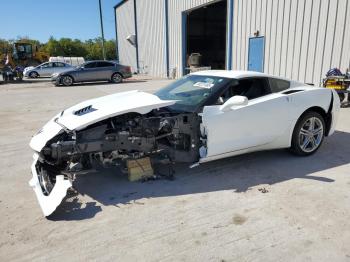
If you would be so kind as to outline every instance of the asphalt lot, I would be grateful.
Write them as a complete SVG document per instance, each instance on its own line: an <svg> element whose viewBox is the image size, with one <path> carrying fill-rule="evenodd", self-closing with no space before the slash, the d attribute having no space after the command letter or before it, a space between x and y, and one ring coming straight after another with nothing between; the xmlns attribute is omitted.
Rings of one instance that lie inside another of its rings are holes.
<svg viewBox="0 0 350 262"><path fill-rule="evenodd" d="M111 93L137 89L151 92L168 83L168 80L153 80L138 78L118 85L105 83L81 85L70 87L55 87L45 80L37 80L30 83L0 85L0 233L0 261L238 261L350 261L350 108L342 108L336 133L325 140L323 146L315 155L306 158L294 157L284 150L255 153L212 162L190 170L186 165L177 165L175 181L161 180L144 183L128 181L126 177L116 170L94 173L78 177L74 186L77 192L71 191L58 210L48 219L43 217L33 191L28 184L32 159L32 152L28 145L31 138L53 115L65 108L83 100Z"/></svg>

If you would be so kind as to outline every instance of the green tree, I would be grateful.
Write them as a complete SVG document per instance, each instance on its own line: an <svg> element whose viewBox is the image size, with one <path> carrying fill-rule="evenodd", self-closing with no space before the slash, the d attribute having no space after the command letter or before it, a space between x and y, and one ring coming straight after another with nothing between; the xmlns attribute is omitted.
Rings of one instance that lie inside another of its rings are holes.
<svg viewBox="0 0 350 262"><path fill-rule="evenodd" d="M55 38L51 36L48 41L43 47L44 51L50 54L50 56L62 56L63 52L59 43Z"/></svg>
<svg viewBox="0 0 350 262"><path fill-rule="evenodd" d="M12 47L11 43L7 40L3 39L0 39L0 57L3 54L5 54L9 52L12 52Z"/></svg>
<svg viewBox="0 0 350 262"><path fill-rule="evenodd" d="M85 58L87 60L91 60L102 59L102 50L101 45L98 40L99 39L90 39L86 41L85 42L85 47L87 51L87 54Z"/></svg>
<svg viewBox="0 0 350 262"><path fill-rule="evenodd" d="M92 60L103 59L102 48L102 42L101 38L90 39L85 41L84 42L78 39L64 38L56 39L51 36L47 42L43 44L37 40L29 39L29 37L19 37L15 40L10 40L0 39L0 55L8 51L12 52L12 46L14 42L21 41L25 41L31 43L39 48L39 50L47 53L51 56L66 56L83 57L87 60ZM114 40L105 40L106 60L117 60L116 49L116 44Z"/></svg>
<svg viewBox="0 0 350 262"><path fill-rule="evenodd" d="M113 40L109 40L105 42L106 58L108 60L117 60L116 47L116 42Z"/></svg>
<svg viewBox="0 0 350 262"><path fill-rule="evenodd" d="M94 39L90 39L86 41L85 42L86 48L88 53L86 57L87 60L90 60L103 59L102 44L102 39L100 38L96 38ZM115 60L117 59L116 54L116 45L115 41L111 40L107 40L104 44L105 45L106 57L107 60Z"/></svg>

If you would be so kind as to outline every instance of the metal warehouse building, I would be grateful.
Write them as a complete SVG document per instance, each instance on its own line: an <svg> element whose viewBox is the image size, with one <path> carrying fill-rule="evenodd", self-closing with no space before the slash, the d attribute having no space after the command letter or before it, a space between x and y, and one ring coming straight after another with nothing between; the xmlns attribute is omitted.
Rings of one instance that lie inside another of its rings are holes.
<svg viewBox="0 0 350 262"><path fill-rule="evenodd" d="M330 68L337 67L344 71L350 67L350 0L215 0L123 0L114 7L116 22L116 29L119 61L124 64L131 65L134 71L160 77L166 77L173 72L178 77L187 73L187 58L192 53L201 53L203 66L209 66L214 69L251 70L264 72L286 77L308 83L320 84L322 78Z"/></svg>

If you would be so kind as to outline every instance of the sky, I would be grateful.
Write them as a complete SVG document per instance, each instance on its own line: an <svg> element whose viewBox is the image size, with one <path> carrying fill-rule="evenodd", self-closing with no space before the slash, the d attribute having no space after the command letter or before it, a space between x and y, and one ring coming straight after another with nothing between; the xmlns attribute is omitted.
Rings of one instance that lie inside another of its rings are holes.
<svg viewBox="0 0 350 262"><path fill-rule="evenodd" d="M101 36L98 0L1 0L1 17L0 38L5 39L15 39L19 36L27 36L31 39L35 39L41 42L45 42L52 36L57 39L64 37L83 40L99 37ZM102 0L102 6L104 29L105 39L115 39L115 29L113 7L121 0Z"/></svg>

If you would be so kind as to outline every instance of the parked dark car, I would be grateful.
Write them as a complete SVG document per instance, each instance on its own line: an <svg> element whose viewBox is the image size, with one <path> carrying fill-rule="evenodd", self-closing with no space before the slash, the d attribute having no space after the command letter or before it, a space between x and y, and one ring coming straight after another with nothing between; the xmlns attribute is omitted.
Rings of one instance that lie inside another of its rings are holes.
<svg viewBox="0 0 350 262"><path fill-rule="evenodd" d="M123 81L123 80L132 76L131 69L129 66L120 65L120 64L114 61L100 61L90 61L83 64L70 70L59 73L52 74L52 82L57 86L62 85L69 86L79 82L109 81L110 82L119 83Z"/></svg>

